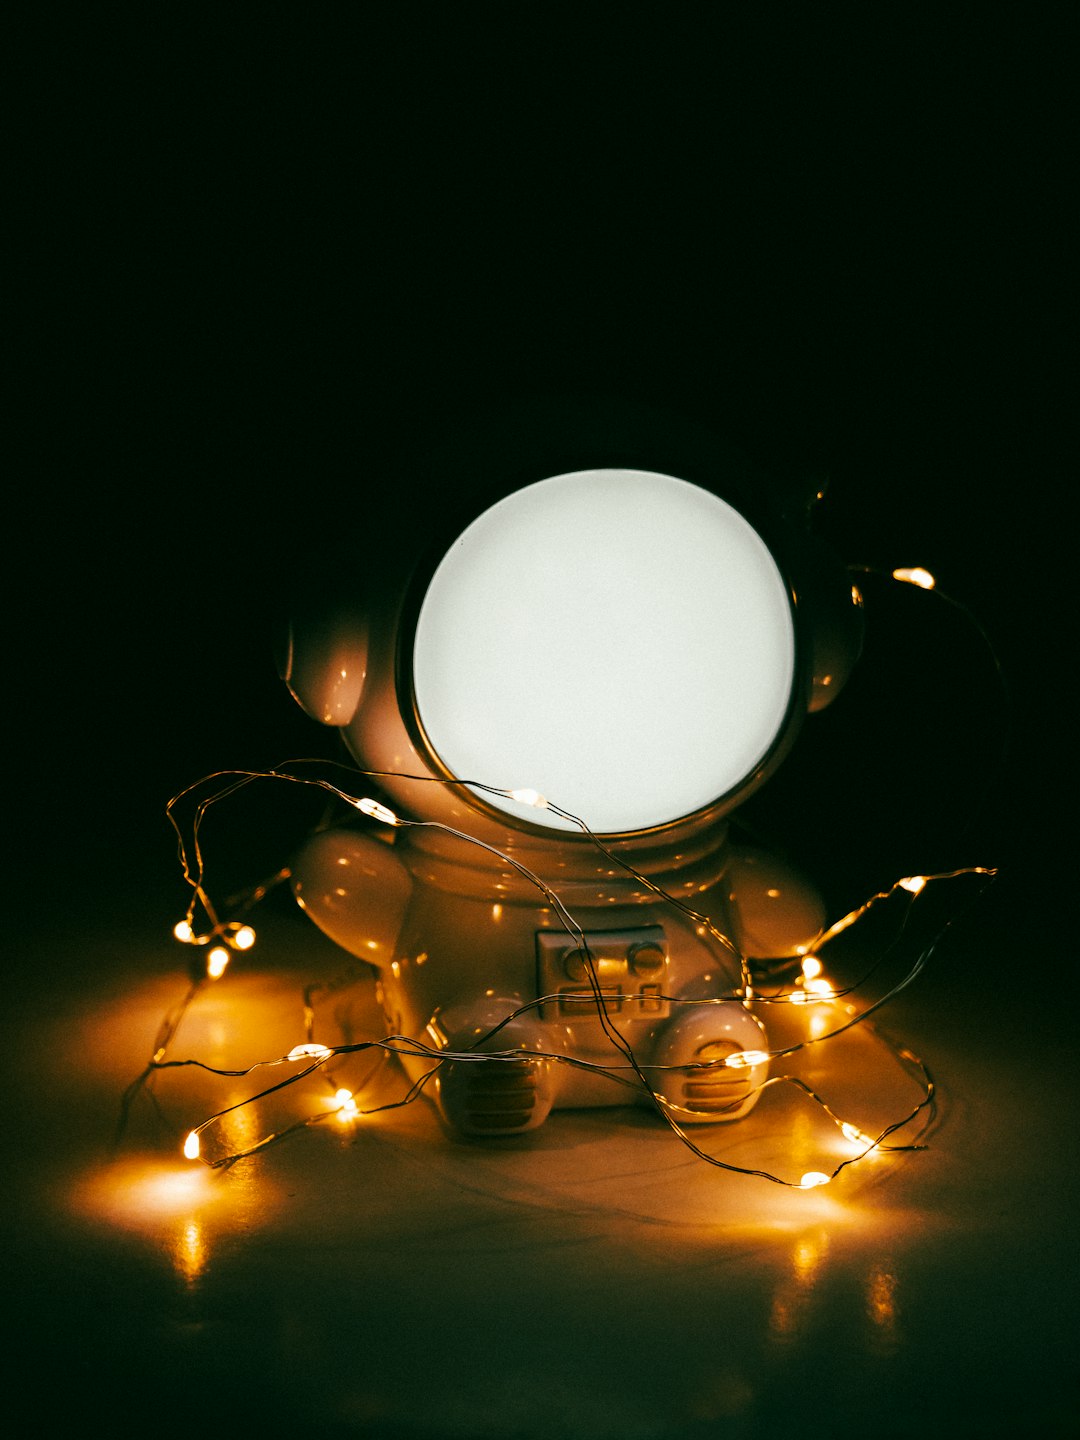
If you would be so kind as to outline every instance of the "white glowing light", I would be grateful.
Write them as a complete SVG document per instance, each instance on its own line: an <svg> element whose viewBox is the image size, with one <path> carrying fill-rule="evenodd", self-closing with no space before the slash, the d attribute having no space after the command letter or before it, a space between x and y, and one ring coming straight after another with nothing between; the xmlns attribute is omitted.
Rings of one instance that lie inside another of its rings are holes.
<svg viewBox="0 0 1080 1440"><path fill-rule="evenodd" d="M809 953L803 959L801 963L802 975L808 980L818 977L822 971L822 963L818 957Z"/></svg>
<svg viewBox="0 0 1080 1440"><path fill-rule="evenodd" d="M401 823L395 813L384 805L368 797L364 797L353 801L356 808L366 815L388 825L396 826Z"/></svg>
<svg viewBox="0 0 1080 1440"><path fill-rule="evenodd" d="M255 944L256 936L255 932L251 926L243 925L238 929L233 937L233 942L237 949L244 951L248 950Z"/></svg>
<svg viewBox="0 0 1080 1440"><path fill-rule="evenodd" d="M835 992L829 982L819 977L805 980L805 990L808 996L816 1000L824 1000L834 998Z"/></svg>
<svg viewBox="0 0 1080 1440"><path fill-rule="evenodd" d="M533 788L521 788L508 791L510 798L535 808L546 809L548 805L547 799Z"/></svg>
<svg viewBox="0 0 1080 1440"><path fill-rule="evenodd" d="M346 1088L339 1088L335 1093L334 1102L338 1115L338 1119L342 1122L357 1118L360 1114L352 1092Z"/></svg>
<svg viewBox="0 0 1080 1440"><path fill-rule="evenodd" d="M220 978L224 973L229 963L230 957L228 951L223 947L217 946L210 951L207 957L207 974L210 979Z"/></svg>
<svg viewBox="0 0 1080 1440"><path fill-rule="evenodd" d="M924 589L933 589L936 583L935 578L932 574L922 567L915 567L911 568L897 568L892 573L892 577L899 581L912 584Z"/></svg>
<svg viewBox="0 0 1080 1440"><path fill-rule="evenodd" d="M183 1148L183 1153L186 1159L195 1160L199 1158L200 1152L200 1140L197 1131L191 1131L186 1137Z"/></svg>
<svg viewBox="0 0 1080 1440"><path fill-rule="evenodd" d="M927 882L927 877L919 875L906 877L897 882L898 886L908 891L912 894L916 896L921 893Z"/></svg>
<svg viewBox="0 0 1080 1440"><path fill-rule="evenodd" d="M794 624L788 585L763 540L739 512L709 491L667 474L631 469L592 469L550 477L516 491L485 511L450 546L432 578L417 619L412 660L413 691L424 733L446 769L456 776L530 775L540 790L602 834L636 830L692 814L738 786L770 752L788 713L795 667ZM552 809L534 806L530 819L551 829L576 828ZM480 790L479 797L514 815L521 800Z"/></svg>
<svg viewBox="0 0 1080 1440"><path fill-rule="evenodd" d="M178 922L174 927L172 933L177 940L183 943L191 943L194 938L194 933L189 922L185 919Z"/></svg>
<svg viewBox="0 0 1080 1440"><path fill-rule="evenodd" d="M726 1057L725 1065L730 1068L747 1068L767 1062L769 1058L768 1053L760 1050L745 1050L736 1052Z"/></svg>
<svg viewBox="0 0 1080 1440"><path fill-rule="evenodd" d="M829 1183L831 1178L830 1176L822 1172L811 1171L803 1174L800 1181L801 1188L809 1189L821 1186Z"/></svg>
<svg viewBox="0 0 1080 1440"><path fill-rule="evenodd" d="M315 1043L305 1043L294 1047L285 1058L290 1061L317 1058L328 1058L334 1053L329 1047Z"/></svg>

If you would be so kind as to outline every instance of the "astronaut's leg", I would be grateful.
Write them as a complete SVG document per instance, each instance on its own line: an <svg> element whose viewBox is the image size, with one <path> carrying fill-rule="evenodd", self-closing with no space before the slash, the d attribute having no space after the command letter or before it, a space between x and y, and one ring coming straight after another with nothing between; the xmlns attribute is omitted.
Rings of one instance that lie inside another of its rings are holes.
<svg viewBox="0 0 1080 1440"><path fill-rule="evenodd" d="M753 1054L764 1056L769 1047L763 1028L741 1003L733 1000L706 1006L692 1005L676 1013L658 1036L646 1073L654 1090L670 1106L673 1117L681 1123L703 1123L734 1120L746 1115L757 1100L758 1088L767 1077L768 1059L750 1060ZM748 1057L733 1064L728 1061L743 1056Z"/></svg>
<svg viewBox="0 0 1080 1440"><path fill-rule="evenodd" d="M441 1062L435 1078L435 1093L442 1116L451 1127L467 1135L492 1136L516 1134L539 1127L550 1113L557 1091L557 1062L538 1053L535 1059L527 1053L545 1051L545 1030L540 1023L526 1016L510 1021L488 1038L484 1038L517 1007L517 1001L486 998L472 1005L456 1005L436 1016L428 1032L437 1038L441 1048L462 1057Z"/></svg>

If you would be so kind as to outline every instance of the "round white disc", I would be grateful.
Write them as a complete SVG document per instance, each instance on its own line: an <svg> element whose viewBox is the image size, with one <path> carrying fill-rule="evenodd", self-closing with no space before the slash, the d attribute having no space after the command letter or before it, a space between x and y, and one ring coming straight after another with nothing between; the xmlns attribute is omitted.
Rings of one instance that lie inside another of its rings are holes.
<svg viewBox="0 0 1080 1440"><path fill-rule="evenodd" d="M691 814L735 788L770 750L788 708L795 664L792 612L786 585L769 550L752 526L726 502L695 485L661 473L599 468L552 477L515 492L486 511L463 532L439 564L423 600L414 637L413 678L417 711L428 738L443 764L460 780L538 792L600 833L636 831ZM502 810L556 828L572 828L548 810L485 795Z"/></svg>

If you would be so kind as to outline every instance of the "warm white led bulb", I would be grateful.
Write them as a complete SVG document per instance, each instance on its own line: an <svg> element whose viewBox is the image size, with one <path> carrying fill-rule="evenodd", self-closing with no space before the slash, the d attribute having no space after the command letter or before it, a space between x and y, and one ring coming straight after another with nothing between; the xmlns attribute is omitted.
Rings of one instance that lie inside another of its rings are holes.
<svg viewBox="0 0 1080 1440"><path fill-rule="evenodd" d="M328 1047L315 1043L305 1043L294 1047L285 1058L290 1061L318 1058L326 1058L332 1055L333 1051Z"/></svg>
<svg viewBox="0 0 1080 1440"><path fill-rule="evenodd" d="M768 1053L760 1050L745 1050L735 1052L725 1058L725 1066L731 1068L749 1068L759 1064L766 1063L769 1059Z"/></svg>
<svg viewBox="0 0 1080 1440"><path fill-rule="evenodd" d="M207 974L210 979L217 979L223 975L229 963L230 957L228 952L224 947L216 946L207 955Z"/></svg>
<svg viewBox="0 0 1080 1440"><path fill-rule="evenodd" d="M255 944L256 936L254 929L248 925L242 925L235 933L233 937L233 943L237 949L244 951L248 950Z"/></svg>
<svg viewBox="0 0 1080 1440"><path fill-rule="evenodd" d="M191 1131L186 1137L183 1148L184 1157L190 1160L198 1159L200 1154L200 1140L197 1131Z"/></svg>
<svg viewBox="0 0 1080 1440"><path fill-rule="evenodd" d="M174 927L172 933L177 940L183 943L191 943L194 938L194 932L189 922L185 919L178 922Z"/></svg>
<svg viewBox="0 0 1080 1440"><path fill-rule="evenodd" d="M912 894L916 896L924 889L927 882L927 877L919 875L906 877L897 882L898 886L908 891Z"/></svg>
<svg viewBox="0 0 1080 1440"><path fill-rule="evenodd" d="M935 578L932 574L922 567L915 567L911 568L897 568L892 573L892 577L899 581L912 584L927 590L934 588L936 583Z"/></svg>
<svg viewBox="0 0 1080 1440"><path fill-rule="evenodd" d="M802 960L801 965L802 973L805 979L809 980L820 976L822 969L822 963L818 957L809 953Z"/></svg>
<svg viewBox="0 0 1080 1440"><path fill-rule="evenodd" d="M335 1092L334 1101L339 1120L343 1122L358 1117L359 1111L352 1092L346 1088L340 1088Z"/></svg>
<svg viewBox="0 0 1080 1440"><path fill-rule="evenodd" d="M534 789L528 787L509 790L509 795L512 799L535 808L547 808L548 803L545 797Z"/></svg>
<svg viewBox="0 0 1080 1440"><path fill-rule="evenodd" d="M400 823L394 812L384 805L368 797L364 797L353 801L356 808L366 815L394 827Z"/></svg>
<svg viewBox="0 0 1080 1440"><path fill-rule="evenodd" d="M830 1176L822 1172L811 1171L803 1174L800 1181L800 1187L806 1189L818 1187L829 1183L831 1178Z"/></svg>

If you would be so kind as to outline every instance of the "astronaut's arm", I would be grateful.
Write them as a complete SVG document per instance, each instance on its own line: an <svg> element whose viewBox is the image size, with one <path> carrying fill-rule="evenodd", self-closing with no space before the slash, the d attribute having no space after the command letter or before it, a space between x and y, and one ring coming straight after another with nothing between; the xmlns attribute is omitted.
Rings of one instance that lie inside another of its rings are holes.
<svg viewBox="0 0 1080 1440"><path fill-rule="evenodd" d="M319 832L308 840L292 864L292 885L298 903L329 937L346 950L376 966L390 965L412 888L412 877L389 843L361 831L341 828Z"/></svg>
<svg viewBox="0 0 1080 1440"><path fill-rule="evenodd" d="M725 877L728 887L733 939L748 958L776 958L805 953L825 927L826 911L820 895L801 872L765 850L738 847L734 849Z"/></svg>

